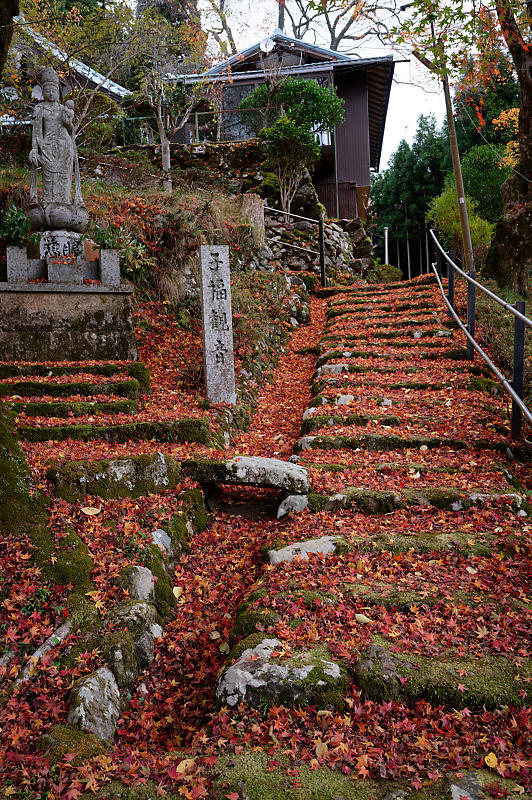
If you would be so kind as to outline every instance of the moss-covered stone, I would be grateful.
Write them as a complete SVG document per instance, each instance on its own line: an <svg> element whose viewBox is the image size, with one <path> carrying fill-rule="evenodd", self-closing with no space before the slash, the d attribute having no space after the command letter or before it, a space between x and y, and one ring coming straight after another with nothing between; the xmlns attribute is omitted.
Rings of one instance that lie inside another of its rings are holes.
<svg viewBox="0 0 532 800"><path fill-rule="evenodd" d="M123 400L104 403L100 402L85 402L81 401L73 402L21 402L9 403L10 408L17 414L22 413L31 417L45 417L68 418L72 416L81 416L89 414L95 415L102 414L132 414L137 412L138 406L134 400Z"/></svg>
<svg viewBox="0 0 532 800"><path fill-rule="evenodd" d="M401 420L395 415L378 415L370 416L362 414L351 414L343 416L331 414L333 415L317 415L302 422L301 435L305 435L319 429L334 425L335 426L366 426L372 421L376 420L382 425L391 427L401 425Z"/></svg>
<svg viewBox="0 0 532 800"><path fill-rule="evenodd" d="M18 430L20 437L28 441L36 442L43 441L62 441L68 438L83 441L88 441L100 439L112 443L122 443L130 440L137 441L152 440L160 442L175 442L179 443L194 442L208 445L212 442L208 418L189 418L168 422L144 422L115 425L98 426L92 425L49 426L43 427L19 426Z"/></svg>
<svg viewBox="0 0 532 800"><path fill-rule="evenodd" d="M380 581L376 581L369 585L361 582L345 584L344 590L367 605L381 605L388 609L395 608L401 611L408 611L413 606L425 605L430 607L442 601L441 593L432 594L410 590L402 590L391 584Z"/></svg>
<svg viewBox="0 0 532 800"><path fill-rule="evenodd" d="M362 434L356 437L346 436L314 436L309 446L313 449L338 449L342 450L362 448L371 451L386 451L418 448L424 445L430 448L444 446L453 447L457 449L467 449L466 441L455 439L447 439L437 436L415 436L401 437L397 435L367 434ZM298 442L294 450L299 451Z"/></svg>
<svg viewBox="0 0 532 800"><path fill-rule="evenodd" d="M372 643L361 655L356 668L356 680L367 696L380 700L396 699L411 703L424 699L434 704L442 704L450 708L493 709L506 705L521 706L527 700L519 695L520 690L529 691L526 679L532 677L532 660L525 658L518 668L511 659L500 656L484 655L480 658L464 655L457 655L450 650L430 657L412 653L398 653L390 651L390 643L376 636ZM526 681L516 681L516 675L521 675Z"/></svg>
<svg viewBox="0 0 532 800"><path fill-rule="evenodd" d="M99 384L87 382L73 382L61 384L57 383L37 381L19 381L8 384L0 382L0 396L18 395L28 397L46 395L56 397L63 397L73 395L89 396L105 394L114 395L136 399L140 393L140 385L136 379Z"/></svg>
<svg viewBox="0 0 532 800"><path fill-rule="evenodd" d="M92 758L106 753L106 748L100 739L92 734L83 732L73 725L67 724L61 724L53 727L40 738L39 747L48 758L52 766L61 762L66 754L74 754L74 758L70 763L74 766L81 766Z"/></svg>
<svg viewBox="0 0 532 800"><path fill-rule="evenodd" d="M139 667L135 651L135 647L133 639L131 635L128 631L119 631L107 634L101 639L100 649L104 660L111 670L120 689L125 690L130 690L134 684L139 674Z"/></svg>
<svg viewBox="0 0 532 800"><path fill-rule="evenodd" d="M113 460L85 461L72 461L52 465L47 472L47 478L53 485L57 495L69 501L88 495L96 495L106 499L126 496L137 497L171 488L179 482L181 476L179 462L170 456L166 456L160 453L154 455L148 454Z"/></svg>
<svg viewBox="0 0 532 800"><path fill-rule="evenodd" d="M154 596L154 604L160 616L164 618L170 615L176 604L176 599L173 592L173 585L168 573L165 568L159 548L152 544L151 549L151 557L146 561L145 566L148 567L156 578Z"/></svg>
<svg viewBox="0 0 532 800"><path fill-rule="evenodd" d="M484 377L472 377L469 382L468 388L472 391L478 391L498 396L502 395L503 391L502 386L497 382L491 379Z"/></svg>
<svg viewBox="0 0 532 800"><path fill-rule="evenodd" d="M34 518L37 502L29 495L27 480L27 466L13 426L13 416L0 402L0 530L6 535L19 529L23 529L29 520Z"/></svg>
<svg viewBox="0 0 532 800"><path fill-rule="evenodd" d="M272 611L271 609L258 607L243 611L237 614L236 620L230 633L229 643L232 647L238 639L250 636L260 630L264 631L271 626L275 626L279 619L279 615Z"/></svg>
<svg viewBox="0 0 532 800"><path fill-rule="evenodd" d="M241 701L254 707L266 705L285 705L289 707L297 707L303 704L316 706L323 709L342 709L349 684L346 669L340 662L334 660L324 646L318 645L307 651L292 652L290 656L277 654L276 648L283 648L280 641L264 633L250 635L233 648L228 660L238 663L229 665L219 680L217 690L218 702L235 706ZM254 658L242 661L243 653L249 649L253 649Z"/></svg>
<svg viewBox="0 0 532 800"><path fill-rule="evenodd" d="M68 600L69 616L72 626L73 631L80 631L84 633L97 630L101 627L102 622L96 606L83 595L76 592L70 595Z"/></svg>
<svg viewBox="0 0 532 800"><path fill-rule="evenodd" d="M455 531L451 532L422 531L409 534L405 532L398 534L391 534L383 533L356 542L357 549L367 552L383 552L400 553L412 551L419 553L444 552L452 550L458 550L481 556L490 556L496 548L496 537L490 533Z"/></svg>

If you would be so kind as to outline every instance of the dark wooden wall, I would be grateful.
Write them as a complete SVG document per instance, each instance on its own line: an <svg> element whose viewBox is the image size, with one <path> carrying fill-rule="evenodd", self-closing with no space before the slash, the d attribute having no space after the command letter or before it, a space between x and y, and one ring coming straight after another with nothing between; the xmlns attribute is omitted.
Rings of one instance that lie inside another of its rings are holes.
<svg viewBox="0 0 532 800"><path fill-rule="evenodd" d="M336 80L337 93L344 101L344 122L336 129L336 147L339 213L340 218L350 218L358 214L363 215L363 208L357 208L357 194L356 187L370 187L370 154L367 83L365 75L355 76L351 74L344 79L340 75ZM318 171L315 182L320 201L325 205L329 216L337 217L334 165L326 170L322 169Z"/></svg>

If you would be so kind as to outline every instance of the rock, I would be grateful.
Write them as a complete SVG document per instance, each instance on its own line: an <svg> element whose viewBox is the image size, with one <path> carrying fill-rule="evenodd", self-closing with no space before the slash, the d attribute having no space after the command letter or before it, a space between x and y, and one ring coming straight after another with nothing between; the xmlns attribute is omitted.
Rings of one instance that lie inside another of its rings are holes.
<svg viewBox="0 0 532 800"><path fill-rule="evenodd" d="M158 623L158 615L155 607L146 602L127 601L115 607L108 615L109 621L113 622L122 630L127 629L131 635L134 643L135 653L142 668L149 666L153 657L155 639L162 634L162 629Z"/></svg>
<svg viewBox="0 0 532 800"><path fill-rule="evenodd" d="M356 397L353 395L348 394L346 395L341 395L336 398L336 405L350 405Z"/></svg>
<svg viewBox="0 0 532 800"><path fill-rule="evenodd" d="M412 335L414 339L419 339L423 336L423 332L420 330L415 330Z"/></svg>
<svg viewBox="0 0 532 800"><path fill-rule="evenodd" d="M454 776L450 776L449 779L452 800L479 800L485 796L477 776L473 771L464 775L460 780Z"/></svg>
<svg viewBox="0 0 532 800"><path fill-rule="evenodd" d="M130 566L123 569L120 574L118 580L119 584L128 591L131 598L136 600L143 601L153 598L155 586L155 582L153 574L148 568L141 566Z"/></svg>
<svg viewBox="0 0 532 800"><path fill-rule="evenodd" d="M292 544L278 550L268 550L268 559L270 564L277 564L283 562L292 562L298 555L304 560L308 559L308 553L327 555L331 555L337 553L343 545L347 544L343 538L339 536L332 536L328 535L323 537Z"/></svg>
<svg viewBox="0 0 532 800"><path fill-rule="evenodd" d="M319 378L325 375L335 375L344 373L349 371L349 365L340 363L338 364L326 364L318 368L317 373L317 377Z"/></svg>
<svg viewBox="0 0 532 800"><path fill-rule="evenodd" d="M135 683L139 674L139 667L135 651L135 647L133 639L130 633L125 631L121 631L113 633L107 634L104 638L100 647L103 657L113 674L120 689L130 690Z"/></svg>
<svg viewBox="0 0 532 800"><path fill-rule="evenodd" d="M381 401L380 406L383 407L389 407L393 406L393 402L391 399L385 398Z"/></svg>
<svg viewBox="0 0 532 800"><path fill-rule="evenodd" d="M300 457L296 455L293 455L289 457L288 461L291 463L298 464L301 460L301 458Z"/></svg>
<svg viewBox="0 0 532 800"><path fill-rule="evenodd" d="M167 532L160 528L151 533L152 542L162 550L167 556L171 558L173 554L172 542L170 537Z"/></svg>
<svg viewBox="0 0 532 800"><path fill-rule="evenodd" d="M395 660L387 648L375 643L371 643L356 665L355 675L359 686L363 687L370 696L374 696L373 685L378 684L380 689L379 696L384 695L388 698L397 698L400 693L400 675Z"/></svg>
<svg viewBox="0 0 532 800"><path fill-rule="evenodd" d="M305 220L297 220L293 225L294 229L310 232L308 233L315 233L317 229L317 226Z"/></svg>
<svg viewBox="0 0 532 800"><path fill-rule="evenodd" d="M310 651L295 654L288 658L276 659L274 653L284 648L278 639L266 639L255 645L244 650L236 662L225 671L218 683L216 694L219 703L234 708L241 703L260 708L264 702L274 705L285 705L295 707L302 705L316 705L321 708L341 708L348 684L345 669L339 664L331 660L326 650L318 647ZM256 637L252 636L250 642Z"/></svg>
<svg viewBox="0 0 532 800"><path fill-rule="evenodd" d="M113 674L107 667L101 667L95 672L76 681L70 693L67 721L83 731L93 734L103 741L110 743L113 739L117 722L120 715L120 695L117 683Z"/></svg>
<svg viewBox="0 0 532 800"><path fill-rule="evenodd" d="M305 510L308 506L308 497L305 495L290 495L284 499L279 506L277 514L277 518L279 519L290 513L299 513Z"/></svg>
<svg viewBox="0 0 532 800"><path fill-rule="evenodd" d="M315 436L302 436L296 443L294 449L298 452L305 451L311 449L312 443L317 437Z"/></svg>
<svg viewBox="0 0 532 800"><path fill-rule="evenodd" d="M238 456L227 461L188 460L182 463L183 472L203 484L215 483L220 484L236 484L278 488L283 489L292 494L306 494L309 490L308 474L306 468L280 459L250 456Z"/></svg>

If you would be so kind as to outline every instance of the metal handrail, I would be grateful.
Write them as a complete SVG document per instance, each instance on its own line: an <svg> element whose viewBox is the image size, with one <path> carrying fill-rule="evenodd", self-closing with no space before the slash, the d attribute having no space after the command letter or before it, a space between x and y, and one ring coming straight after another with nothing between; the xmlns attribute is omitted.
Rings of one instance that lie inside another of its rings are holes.
<svg viewBox="0 0 532 800"><path fill-rule="evenodd" d="M320 272L321 286L326 287L327 283L325 267L325 250L324 227L323 219L316 220L289 212L272 208L264 204L264 210L270 211L307 221L318 225L318 234L319 252L315 251L285 242L282 243L294 248L318 255L320 260ZM272 241L276 240L268 240Z"/></svg>
<svg viewBox="0 0 532 800"><path fill-rule="evenodd" d="M317 251L299 246L282 240L279 240L266 237L266 241L272 243L276 243L281 244L284 246L292 247L292 248L300 250L306 253L312 253L310 254L320 255L319 251Z"/></svg>
<svg viewBox="0 0 532 800"><path fill-rule="evenodd" d="M516 317L522 320L526 326L532 328L532 320L520 312L512 305L506 302L474 279L455 264L442 247L435 235L433 229L430 230L431 235L438 249L442 254L448 263L463 277L469 282L479 289L485 294L494 300L506 310L510 312Z"/></svg>
<svg viewBox="0 0 532 800"><path fill-rule="evenodd" d="M504 376L481 347L476 342L460 319L446 296L438 271L435 264L430 264L434 273L443 297L448 307L451 314L472 345L500 381L507 392L518 406L530 423L532 423L532 413L524 403ZM453 262L448 259L452 265Z"/></svg>
<svg viewBox="0 0 532 800"><path fill-rule="evenodd" d="M287 212L279 209L275 209L268 206L264 204L264 209L268 211L272 211L276 213L283 214L287 216L296 218L310 222L314 224L319 224L319 220L314 219L306 217L296 214L292 212Z"/></svg>

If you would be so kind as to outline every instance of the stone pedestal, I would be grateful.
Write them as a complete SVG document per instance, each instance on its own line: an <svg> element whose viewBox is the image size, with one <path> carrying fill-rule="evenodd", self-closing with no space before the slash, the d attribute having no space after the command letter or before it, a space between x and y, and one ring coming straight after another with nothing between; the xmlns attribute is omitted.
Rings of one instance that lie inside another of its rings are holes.
<svg viewBox="0 0 532 800"><path fill-rule="evenodd" d="M118 251L101 250L100 261L87 261L82 257L84 250L80 235L69 231L47 231L41 238L40 258L29 259L25 248L7 247L7 283L0 283L0 360L54 361L69 360L136 360L137 354L131 311L132 285L121 283Z"/></svg>
<svg viewBox="0 0 532 800"><path fill-rule="evenodd" d="M100 285L83 285L40 283L31 284L0 283L0 361L19 360L29 361L96 360L136 360L137 354L131 311L131 298L134 289L128 284L113 288Z"/></svg>

